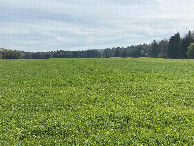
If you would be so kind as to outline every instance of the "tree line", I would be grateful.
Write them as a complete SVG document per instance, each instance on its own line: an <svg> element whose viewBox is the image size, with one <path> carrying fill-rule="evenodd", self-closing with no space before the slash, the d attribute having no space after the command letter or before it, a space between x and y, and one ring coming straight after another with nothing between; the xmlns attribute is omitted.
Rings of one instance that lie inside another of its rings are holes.
<svg viewBox="0 0 194 146"><path fill-rule="evenodd" d="M28 52L13 50L1 48L0 51L0 58L5 59L21 59L19 58L28 59L38 59L59 58L96 58L125 57L142 57L163 58L168 58L179 59L194 58L194 31L190 31L183 37L181 37L179 33L177 33L172 36L168 39L164 39L159 41L153 40L150 44L146 44L134 45L126 47L117 47L102 49L92 49L81 51L67 51L61 50L45 52Z"/></svg>

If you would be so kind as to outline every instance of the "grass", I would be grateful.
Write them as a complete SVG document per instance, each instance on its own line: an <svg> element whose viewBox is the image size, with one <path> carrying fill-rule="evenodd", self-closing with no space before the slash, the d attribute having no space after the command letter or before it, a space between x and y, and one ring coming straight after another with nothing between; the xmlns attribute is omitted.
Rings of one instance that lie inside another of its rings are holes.
<svg viewBox="0 0 194 146"><path fill-rule="evenodd" d="M194 60L153 59L147 58L111 58L109 59L59 59L37 60L0 60L0 145L194 145Z"/></svg>

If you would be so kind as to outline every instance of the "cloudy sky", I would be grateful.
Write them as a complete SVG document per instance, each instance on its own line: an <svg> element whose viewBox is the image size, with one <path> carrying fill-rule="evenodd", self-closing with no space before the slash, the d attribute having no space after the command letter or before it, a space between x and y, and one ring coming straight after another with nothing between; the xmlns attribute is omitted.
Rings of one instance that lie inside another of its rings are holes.
<svg viewBox="0 0 194 146"><path fill-rule="evenodd" d="M102 49L116 47L118 46L123 47L145 43L150 43L153 39L160 40L164 38L168 38L179 31L181 35L185 35L190 30L194 30L194 0L0 0L0 47L28 51L37 51L68 50Z"/></svg>

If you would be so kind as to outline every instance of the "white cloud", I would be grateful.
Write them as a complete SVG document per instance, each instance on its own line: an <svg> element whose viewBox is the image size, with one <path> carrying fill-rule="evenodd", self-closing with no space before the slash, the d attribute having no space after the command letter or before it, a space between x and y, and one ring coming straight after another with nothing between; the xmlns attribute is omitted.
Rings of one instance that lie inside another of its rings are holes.
<svg viewBox="0 0 194 146"><path fill-rule="evenodd" d="M88 0L32 0L0 0L0 47L16 49L22 49L26 51L36 51L64 49L73 50L95 48L101 48L133 45L143 43L148 43L155 39L162 39L170 36L179 31L183 36L189 29L193 31L194 17L194 0L184 0L186 1L176 0L171 1L167 0L152 0L148 1L144 0L92 0L94 1Z"/></svg>

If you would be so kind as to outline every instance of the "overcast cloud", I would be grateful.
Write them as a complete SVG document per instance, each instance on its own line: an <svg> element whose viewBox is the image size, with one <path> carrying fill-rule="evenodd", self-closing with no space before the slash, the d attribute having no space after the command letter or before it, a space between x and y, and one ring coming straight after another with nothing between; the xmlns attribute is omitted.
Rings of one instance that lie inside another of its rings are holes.
<svg viewBox="0 0 194 146"><path fill-rule="evenodd" d="M160 40L166 37L168 38L172 35L179 31L182 35L186 34L189 30L194 30L194 0L116 0L0 0L0 47L28 51L37 51L66 50L100 49L116 47L118 46L122 47L146 43L150 43L153 39Z"/></svg>

